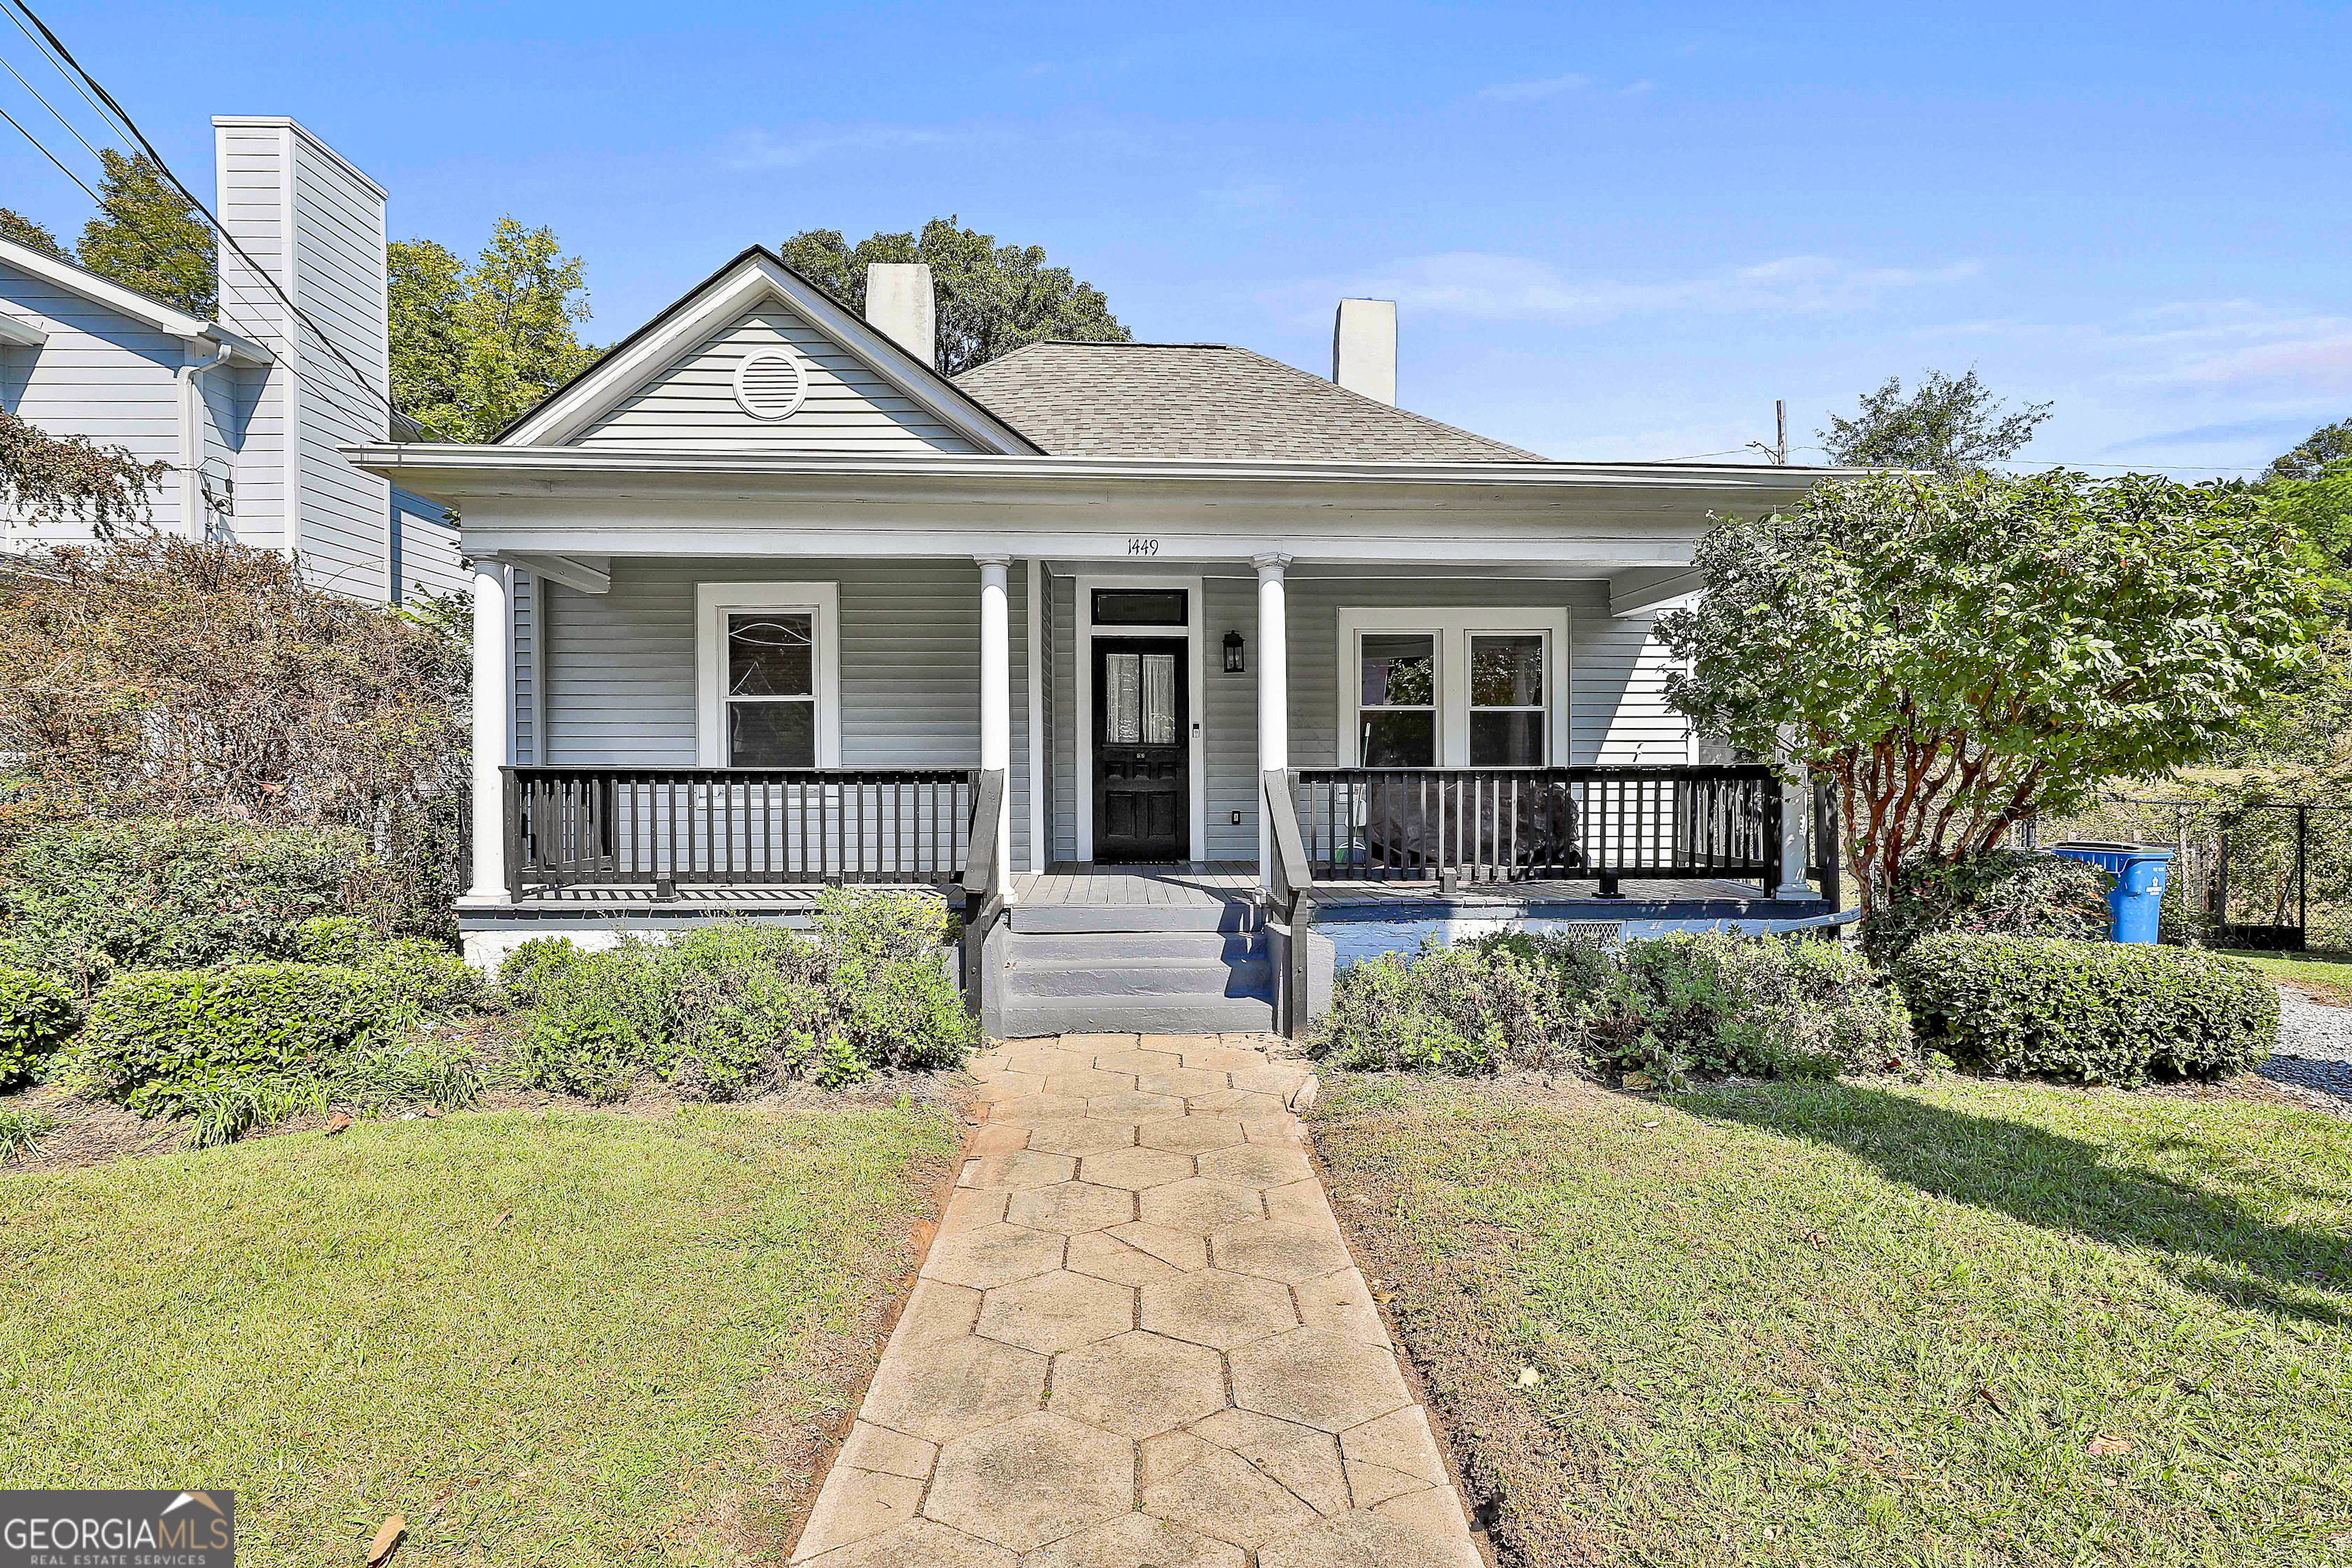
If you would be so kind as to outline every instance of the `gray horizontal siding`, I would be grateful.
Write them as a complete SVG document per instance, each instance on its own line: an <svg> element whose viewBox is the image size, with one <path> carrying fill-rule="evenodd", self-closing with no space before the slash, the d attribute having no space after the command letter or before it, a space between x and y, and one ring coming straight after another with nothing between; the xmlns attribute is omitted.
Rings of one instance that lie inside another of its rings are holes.
<svg viewBox="0 0 2352 1568"><path fill-rule="evenodd" d="M577 438L576 445L597 447L645 445L723 447L730 449L934 450L969 453L978 449L783 305L774 302L747 312L656 376ZM809 378L805 402L792 418L775 422L754 419L740 407L734 396L735 372L749 353L787 342L800 354Z"/></svg>

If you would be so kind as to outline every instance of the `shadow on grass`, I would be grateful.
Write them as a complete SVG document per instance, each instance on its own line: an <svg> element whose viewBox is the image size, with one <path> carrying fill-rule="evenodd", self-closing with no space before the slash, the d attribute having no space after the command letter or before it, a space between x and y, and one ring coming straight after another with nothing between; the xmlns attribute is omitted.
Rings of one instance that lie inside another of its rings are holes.
<svg viewBox="0 0 2352 1568"><path fill-rule="evenodd" d="M2352 1289L2352 1237L2273 1224L2222 1193L2111 1162L2104 1147L2022 1122L1964 1113L1856 1085L1840 1083L1693 1094L1677 1102L1693 1114L1834 1147L1872 1164L1887 1177L1934 1195L2112 1246L2155 1252L2181 1284L2238 1306L2338 1327L2352 1321L2340 1295Z"/></svg>

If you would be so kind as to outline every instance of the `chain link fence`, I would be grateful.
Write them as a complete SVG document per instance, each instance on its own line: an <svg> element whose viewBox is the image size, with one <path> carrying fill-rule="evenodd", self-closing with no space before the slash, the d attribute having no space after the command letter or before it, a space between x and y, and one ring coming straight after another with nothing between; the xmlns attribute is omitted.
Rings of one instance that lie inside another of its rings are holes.
<svg viewBox="0 0 2352 1568"><path fill-rule="evenodd" d="M2164 901L2165 939L2214 946L2352 954L2352 802L2239 803L2111 796L2082 813L2034 824L2028 841L2044 847L2070 839L2168 845L2175 852Z"/></svg>

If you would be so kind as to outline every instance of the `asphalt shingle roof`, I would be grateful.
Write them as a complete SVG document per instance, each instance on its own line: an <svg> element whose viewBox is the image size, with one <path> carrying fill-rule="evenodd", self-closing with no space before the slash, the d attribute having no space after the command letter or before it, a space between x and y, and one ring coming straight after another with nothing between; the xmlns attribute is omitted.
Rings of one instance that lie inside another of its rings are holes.
<svg viewBox="0 0 2352 1568"><path fill-rule="evenodd" d="M1543 462L1534 454L1369 399L1286 364L1228 345L1048 342L1029 345L957 376L953 384L1054 455L1376 461Z"/></svg>

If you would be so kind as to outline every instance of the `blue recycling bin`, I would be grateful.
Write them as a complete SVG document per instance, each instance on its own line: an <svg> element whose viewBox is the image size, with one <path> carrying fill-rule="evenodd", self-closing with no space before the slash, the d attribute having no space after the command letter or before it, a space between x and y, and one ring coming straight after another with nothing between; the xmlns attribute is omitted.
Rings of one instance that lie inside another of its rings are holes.
<svg viewBox="0 0 2352 1568"><path fill-rule="evenodd" d="M2160 939L2160 905L2173 849L2162 847L2088 841L2070 841L2053 846L2052 854L2096 865L2117 878L2108 895L2112 940L2126 943L2156 944Z"/></svg>

